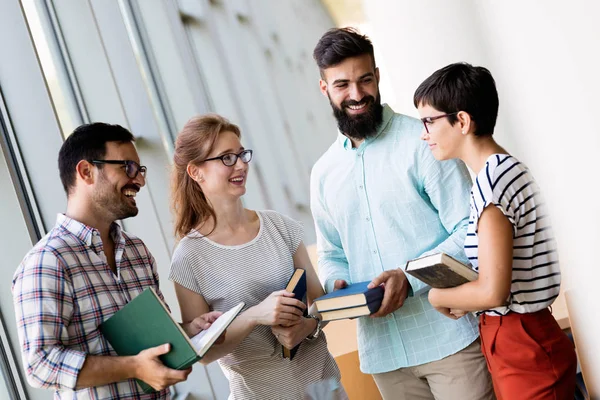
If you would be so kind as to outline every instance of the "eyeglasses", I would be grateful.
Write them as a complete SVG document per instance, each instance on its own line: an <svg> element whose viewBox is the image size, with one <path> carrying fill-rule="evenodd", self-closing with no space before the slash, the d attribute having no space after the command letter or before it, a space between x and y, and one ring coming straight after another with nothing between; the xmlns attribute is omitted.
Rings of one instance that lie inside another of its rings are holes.
<svg viewBox="0 0 600 400"><path fill-rule="evenodd" d="M457 112L445 114L429 117L421 118L421 120L424 126L427 133L428 134L430 133L428 129L428 125L433 123L434 121L442 118L445 117L451 116L459 113L460 111Z"/></svg>
<svg viewBox="0 0 600 400"><path fill-rule="evenodd" d="M235 165L239 157L244 163L249 163L252 158L253 150L246 149L237 154L233 153L229 153L216 157L203 160L202 162L214 160L221 160L225 166L229 167Z"/></svg>
<svg viewBox="0 0 600 400"><path fill-rule="evenodd" d="M109 164L124 165L125 167L124 169L127 176L131 179L135 179L139 172L144 178L146 177L147 167L145 166L140 166L137 162L130 160L92 160L91 163L96 164Z"/></svg>

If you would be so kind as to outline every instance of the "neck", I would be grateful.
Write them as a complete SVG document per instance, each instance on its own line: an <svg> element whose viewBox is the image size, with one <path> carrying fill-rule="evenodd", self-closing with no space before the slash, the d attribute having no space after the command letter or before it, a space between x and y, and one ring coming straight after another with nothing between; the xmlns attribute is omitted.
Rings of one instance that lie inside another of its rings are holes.
<svg viewBox="0 0 600 400"><path fill-rule="evenodd" d="M96 212L94 212L94 207L86 202L76 198L76 195L71 195L68 200L66 213L64 214L68 217L93 228L97 229L99 232L103 241L109 238L110 228L111 225L114 221L101 216Z"/></svg>
<svg viewBox="0 0 600 400"><path fill-rule="evenodd" d="M207 221L201 230L210 232L214 228L213 233L221 233L234 232L241 227L246 225L250 220L247 211L244 207L240 197L236 199L228 200L220 199L217 201L211 201L216 215L217 224L214 227L214 221Z"/></svg>
<svg viewBox="0 0 600 400"><path fill-rule="evenodd" d="M344 134L351 142L353 148L357 148L363 143L365 139L357 139L353 138L345 133Z"/></svg>
<svg viewBox="0 0 600 400"><path fill-rule="evenodd" d="M485 165L487 159L493 154L508 154L508 152L494 141L492 136L477 137L471 133L463 148L459 157L476 175L480 172Z"/></svg>

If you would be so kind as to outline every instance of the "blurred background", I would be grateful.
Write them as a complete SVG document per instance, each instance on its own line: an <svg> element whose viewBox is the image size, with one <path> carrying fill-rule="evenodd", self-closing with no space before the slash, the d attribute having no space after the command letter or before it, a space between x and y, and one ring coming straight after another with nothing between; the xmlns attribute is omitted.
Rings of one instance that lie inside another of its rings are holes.
<svg viewBox="0 0 600 400"><path fill-rule="evenodd" d="M435 70L457 60L488 67L496 79L501 103L496 138L506 149L527 164L537 178L549 206L558 242L571 330L575 336L588 387L597 393L600 385L600 322L596 314L600 262L594 251L600 246L597 162L600 156L600 110L599 2L592 0L505 0L0 0L0 220L4 227L0 232L0 399L50 399L53 393L29 388L23 376L10 290L13 273L24 255L54 224L57 213L65 211L66 199L58 176L57 154L63 140L79 124L96 121L122 124L134 133L142 162L149 167L147 186L138 194L139 216L123 221L124 228L143 239L158 261L162 289L176 317L180 318L173 287L167 279L174 242L169 205L169 172L175 136L191 116L208 112L220 113L241 127L245 147L255 150L244 203L250 208L274 209L303 222L306 244L314 244L315 236L309 205L310 168L336 137L336 125L327 100L318 92L318 72L311 53L320 36L332 26L354 26L372 38L381 78L382 99L398 112L417 117L411 98L418 84ZM175 388L177 399L227 399L228 383L215 362L207 367L197 364L190 379Z"/></svg>

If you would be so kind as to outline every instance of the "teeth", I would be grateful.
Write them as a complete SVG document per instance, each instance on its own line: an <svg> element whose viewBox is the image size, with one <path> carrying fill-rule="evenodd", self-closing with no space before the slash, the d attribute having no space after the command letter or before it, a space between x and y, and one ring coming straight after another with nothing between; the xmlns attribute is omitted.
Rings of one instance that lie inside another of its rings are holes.
<svg viewBox="0 0 600 400"><path fill-rule="evenodd" d="M128 189L124 191L125 196L130 197L135 197L137 193L136 192L136 191Z"/></svg>
<svg viewBox="0 0 600 400"><path fill-rule="evenodd" d="M243 177L238 177L240 178L234 178L230 179L230 181L235 182L239 182L243 181Z"/></svg>
<svg viewBox="0 0 600 400"><path fill-rule="evenodd" d="M348 109L349 108L353 110L359 110L365 107L366 105L366 103L362 103L364 104L354 105L348 105Z"/></svg>

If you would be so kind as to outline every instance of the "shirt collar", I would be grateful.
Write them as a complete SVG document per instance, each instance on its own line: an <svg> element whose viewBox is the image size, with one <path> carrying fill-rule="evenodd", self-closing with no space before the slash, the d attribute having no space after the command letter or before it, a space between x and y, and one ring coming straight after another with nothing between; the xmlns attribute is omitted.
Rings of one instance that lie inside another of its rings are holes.
<svg viewBox="0 0 600 400"><path fill-rule="evenodd" d="M375 135L366 139L358 148L363 148L367 146L371 142L378 138L378 137L384 130L393 116L394 112L389 105L383 103L383 111L382 122L379 126ZM353 150L351 141L348 137L338 130L338 134L337 141L341 147L345 150Z"/></svg>
<svg viewBox="0 0 600 400"><path fill-rule="evenodd" d="M84 224L74 219L68 217L64 214L60 213L57 216L56 225L70 232L89 247L93 247L101 242L100 232L95 228ZM117 223L113 222L111 225L110 230L111 235L116 245L120 244L123 238L121 228Z"/></svg>

